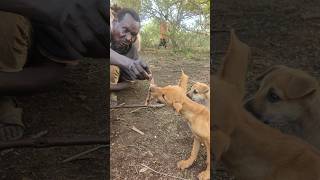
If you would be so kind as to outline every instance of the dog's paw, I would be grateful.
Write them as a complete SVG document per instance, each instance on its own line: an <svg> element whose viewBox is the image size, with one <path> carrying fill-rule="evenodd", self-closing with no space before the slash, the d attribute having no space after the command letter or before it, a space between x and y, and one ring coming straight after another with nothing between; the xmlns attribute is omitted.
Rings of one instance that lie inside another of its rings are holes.
<svg viewBox="0 0 320 180"><path fill-rule="evenodd" d="M197 176L199 180L209 180L210 178L210 172L208 171L203 171Z"/></svg>
<svg viewBox="0 0 320 180"><path fill-rule="evenodd" d="M183 170L191 166L192 164L193 163L187 160L182 160L177 163L177 167L182 170Z"/></svg>

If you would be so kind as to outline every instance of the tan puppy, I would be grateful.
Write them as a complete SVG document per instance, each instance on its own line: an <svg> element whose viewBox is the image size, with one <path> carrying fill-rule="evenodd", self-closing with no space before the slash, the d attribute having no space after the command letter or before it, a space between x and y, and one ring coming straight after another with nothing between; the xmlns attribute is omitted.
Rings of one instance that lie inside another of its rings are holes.
<svg viewBox="0 0 320 180"><path fill-rule="evenodd" d="M190 99L196 102L205 105L209 110L210 108L210 90L209 86L203 83L197 82L191 87L191 88L187 95Z"/></svg>
<svg viewBox="0 0 320 180"><path fill-rule="evenodd" d="M294 134L304 139L315 146L320 149L320 93L319 84L317 80L306 73L302 71L283 66L273 66L256 79L262 79L260 87L252 99L249 99L245 105L246 109L253 113L258 119L260 119L266 123L276 123L289 125Z"/></svg>
<svg viewBox="0 0 320 180"><path fill-rule="evenodd" d="M234 55L225 58L223 66L218 77L211 77L214 89L213 100L214 105L213 114L213 124L212 129L214 146L213 144L213 150L216 162L222 161L233 175L240 180L320 180L320 153L310 145L293 136L283 134L278 130L270 127L258 121L248 112L243 108L242 99L244 95L245 71L247 67L250 50L247 46L238 40L232 32L228 54ZM237 71L233 74L228 72L237 66L239 71ZM243 53L243 56L235 56L238 52Z"/></svg>
<svg viewBox="0 0 320 180"><path fill-rule="evenodd" d="M206 159L207 166L206 170L201 172L197 177L201 180L206 180L210 179L210 114L206 107L191 100L186 96L186 87L184 81L181 80L179 84L183 86L169 86L163 87L151 86L151 97L169 106L174 108L177 113L182 115L185 119L189 125L194 136L194 140L191 154L189 158L185 160L179 161L177 164L178 168L183 170L191 166L196 159L200 148L200 143L204 143L206 148L207 156L207 161Z"/></svg>

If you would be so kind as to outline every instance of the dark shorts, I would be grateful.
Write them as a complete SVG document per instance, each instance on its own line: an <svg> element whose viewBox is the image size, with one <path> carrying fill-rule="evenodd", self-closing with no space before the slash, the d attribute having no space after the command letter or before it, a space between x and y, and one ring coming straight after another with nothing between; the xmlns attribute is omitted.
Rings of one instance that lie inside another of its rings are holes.
<svg viewBox="0 0 320 180"><path fill-rule="evenodd" d="M1 18L0 25L0 72L17 72L22 70L26 63L28 55L28 51L31 45L31 40L32 40L31 36L32 32L31 23L27 19L22 16L11 13L4 12L0 11L0 20Z"/></svg>

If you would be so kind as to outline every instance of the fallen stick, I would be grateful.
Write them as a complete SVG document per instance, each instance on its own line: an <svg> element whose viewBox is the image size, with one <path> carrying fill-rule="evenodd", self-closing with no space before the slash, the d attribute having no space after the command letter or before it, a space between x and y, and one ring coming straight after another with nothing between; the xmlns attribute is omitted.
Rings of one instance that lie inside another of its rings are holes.
<svg viewBox="0 0 320 180"><path fill-rule="evenodd" d="M76 154L68 158L63 160L62 162L64 163L72 161L79 158L79 157L87 154L97 150L104 147L106 147L109 145L101 145L96 147L95 147L87 150L83 152Z"/></svg>
<svg viewBox="0 0 320 180"><path fill-rule="evenodd" d="M164 104L160 104L146 105L137 104L135 105L128 105L116 106L110 107L110 109L114 109L125 108L137 108L141 107L148 108L157 108L166 106Z"/></svg>
<svg viewBox="0 0 320 180"><path fill-rule="evenodd" d="M151 78L149 81L149 85L146 99L144 105L149 105L150 104L151 96L151 86L155 84L154 81L154 79L152 75Z"/></svg>
<svg viewBox="0 0 320 180"><path fill-rule="evenodd" d="M138 133L142 135L144 135L144 132L141 131L134 126L131 128L131 129Z"/></svg>
<svg viewBox="0 0 320 180"><path fill-rule="evenodd" d="M177 179L185 180L189 180L190 179L186 179L184 178L178 177L171 175L159 172L143 164L141 164L142 166L158 174L169 177Z"/></svg>
<svg viewBox="0 0 320 180"><path fill-rule="evenodd" d="M145 109L147 107L140 107L134 110L130 111L130 113L133 113L138 111L142 109Z"/></svg>
<svg viewBox="0 0 320 180"><path fill-rule="evenodd" d="M106 137L78 137L68 138L62 137L58 138L57 137L53 138L43 138L31 139L33 138L27 139L4 142L0 142L0 150L2 150L12 148L44 148L58 146L65 146L86 145L91 145L98 144L109 145L109 142L108 142Z"/></svg>

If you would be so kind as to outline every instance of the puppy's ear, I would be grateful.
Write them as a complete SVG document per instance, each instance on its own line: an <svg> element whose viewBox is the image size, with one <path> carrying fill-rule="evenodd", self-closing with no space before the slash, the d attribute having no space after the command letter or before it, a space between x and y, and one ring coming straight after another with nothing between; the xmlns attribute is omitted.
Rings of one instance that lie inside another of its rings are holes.
<svg viewBox="0 0 320 180"><path fill-rule="evenodd" d="M251 52L250 48L245 44L239 40L235 34L234 30L232 28L230 36L230 41L227 53L224 58L222 68L220 69L219 76L224 80L238 87L242 95L244 95L245 87L245 81L250 58Z"/></svg>
<svg viewBox="0 0 320 180"><path fill-rule="evenodd" d="M180 112L182 108L182 104L180 103L173 103L173 106L176 112L179 113L180 113Z"/></svg>
<svg viewBox="0 0 320 180"><path fill-rule="evenodd" d="M286 94L289 99L292 99L301 98L305 96L309 95L315 92L318 88L318 84L317 80L307 76L292 76L286 89Z"/></svg>
<svg viewBox="0 0 320 180"><path fill-rule="evenodd" d="M183 89L185 95L187 93L187 89L188 81L189 77L185 74L183 70L181 68L181 75L178 85L179 86Z"/></svg>
<svg viewBox="0 0 320 180"><path fill-rule="evenodd" d="M276 66L272 66L260 74L254 79L257 81L258 81L262 80L265 76L274 71L279 69L283 69L287 68L286 66L282 65L274 65Z"/></svg>

